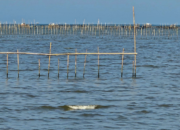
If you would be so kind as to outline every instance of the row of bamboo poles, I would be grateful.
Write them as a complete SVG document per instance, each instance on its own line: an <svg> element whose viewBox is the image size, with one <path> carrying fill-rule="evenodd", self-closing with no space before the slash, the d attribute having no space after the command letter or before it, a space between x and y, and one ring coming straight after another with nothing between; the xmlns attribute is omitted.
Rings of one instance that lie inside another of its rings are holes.
<svg viewBox="0 0 180 130"><path fill-rule="evenodd" d="M62 53L52 54L51 52L51 48L52 44L50 42L50 46L49 53L35 53L23 52L19 52L17 49L17 52L0 52L0 54L6 54L7 56L7 79L8 77L8 56L11 54L16 54L17 56L17 63L18 79L19 77L19 56L20 54L27 55L40 55L49 56L48 71L48 77L49 79L50 66L51 56L58 56L67 55L67 77L68 79L69 69L69 57L70 55L74 55L75 57L75 76L76 78L77 59L77 55L85 55L84 63L83 76L83 77L85 76L85 72L86 60L87 55L96 55L98 56L97 61L98 59L98 78L100 77L100 73L99 68L100 65L99 58L100 60L99 55L122 55L121 70L121 77L123 77L123 67L124 59L124 55L135 55L136 57L137 53L136 52L132 53L125 53L123 48L123 51L119 53L100 53L99 51L99 47L97 48L97 52L92 53L88 53L86 49L86 52L84 53L78 53L76 48L75 53ZM136 67L134 63L137 61L133 61L133 68L132 77L136 77ZM38 59L38 75L40 78L40 59ZM60 62L58 58L58 60L58 79L59 77L59 68Z"/></svg>
<svg viewBox="0 0 180 130"><path fill-rule="evenodd" d="M137 56L136 49L136 28L137 28L135 24L135 20L134 7L133 8L133 25L134 29L133 27L134 33L133 32L134 36L134 52L130 53L125 53L123 48L123 51L119 53L100 53L99 51L99 47L97 48L97 52L91 53L87 53L87 51L86 49L86 53L78 53L76 49L75 52L76 53L62 53L52 54L51 51L51 45L52 45L50 42L50 46L49 53L33 53L23 52L19 52L17 49L17 52L0 52L0 54L6 54L7 56L7 78L8 76L8 55L11 54L17 54L17 60L18 76L19 79L19 54L36 55L44 55L49 56L48 71L48 77L49 79L49 74L50 66L51 56L54 56L67 55L67 77L68 79L69 69L69 57L70 55L74 55L75 57L75 78L76 76L76 71L77 59L77 55L85 55L84 65L83 74L83 78L85 74L86 58L86 56L89 55L97 55L98 57L98 78L100 77L99 70L99 55L122 55L121 72L121 77L123 77L123 65L124 55L134 55L133 67L132 72L132 77L136 77L136 54ZM39 70L39 74L38 74L40 78L40 59L38 60ZM58 78L59 76L59 58L58 60Z"/></svg>
<svg viewBox="0 0 180 130"><path fill-rule="evenodd" d="M78 35L76 34L85 35L92 35L96 36L107 35L111 35L124 36L128 37L129 36L133 36L135 32L137 36L142 36L140 37L149 36L164 36L171 37L175 36L178 37L178 34L179 28L163 28L165 27L159 28L161 27L157 28L156 26L148 27L136 27L136 31L134 31L134 26L128 27L130 26L118 25L119 26L112 25L108 26L107 24L106 26L100 25L70 25L60 25L54 26L56 25L51 26L45 25L34 25L20 26L16 24L12 25L1 25L0 28L0 35Z"/></svg>

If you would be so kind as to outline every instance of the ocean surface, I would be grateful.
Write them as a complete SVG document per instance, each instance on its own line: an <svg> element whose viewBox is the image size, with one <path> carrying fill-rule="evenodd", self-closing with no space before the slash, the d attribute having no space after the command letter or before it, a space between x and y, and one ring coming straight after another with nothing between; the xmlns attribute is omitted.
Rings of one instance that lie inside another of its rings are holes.
<svg viewBox="0 0 180 130"><path fill-rule="evenodd" d="M37 55L19 55L19 79L17 68L17 54L9 54L8 69L9 74L6 78L6 54L0 54L0 129L19 130L32 130L38 129L42 130L57 129L94 129L98 130L115 129L125 129L129 130L136 129L152 129L165 130L172 129L176 130L180 128L180 45L180 40L176 35L169 38L167 36L137 36L137 77L132 79L132 71L134 55L124 55L123 77L121 79L121 55L99 55L100 71L100 77L98 78L98 55L87 55L86 61L85 74L83 79L83 72L85 55L77 55L77 74L75 78L75 56L69 56L69 75L67 78L67 56L51 56L49 79L48 76L48 67L49 57ZM15 52L18 50L22 52L49 53L50 41L52 45L51 53L74 53L76 48L78 52L93 52L97 52L97 47L99 47L99 52L122 52L123 48L127 52L134 52L134 45L133 36L109 35L92 35L71 34L67 35L0 35L0 52ZM40 59L40 78L38 75L38 59ZM60 62L59 67L59 79L58 76L58 58Z"/></svg>

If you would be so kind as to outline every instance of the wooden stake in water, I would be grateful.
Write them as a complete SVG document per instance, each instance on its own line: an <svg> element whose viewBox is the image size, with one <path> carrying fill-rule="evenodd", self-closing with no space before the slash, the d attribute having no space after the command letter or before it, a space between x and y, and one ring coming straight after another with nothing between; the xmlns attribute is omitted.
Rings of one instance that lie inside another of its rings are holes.
<svg viewBox="0 0 180 130"><path fill-rule="evenodd" d="M121 73L121 78L123 75L123 60L124 56L122 53L122 60ZM123 49L123 53L124 53L124 47Z"/></svg>
<svg viewBox="0 0 180 130"><path fill-rule="evenodd" d="M19 77L19 54L17 54L17 58L18 70L18 79ZM18 49L17 52L18 53L19 53Z"/></svg>
<svg viewBox="0 0 180 130"><path fill-rule="evenodd" d="M98 55L98 79L99 77L99 53ZM97 48L98 50L98 54L99 52L99 47Z"/></svg>
<svg viewBox="0 0 180 130"><path fill-rule="evenodd" d="M83 77L84 79L85 71L86 60L86 56L88 55L85 55L84 68L83 73ZM87 50L86 48L86 52L87 54Z"/></svg>
<svg viewBox="0 0 180 130"><path fill-rule="evenodd" d="M40 59L38 60L39 66L38 65L39 70L39 78L40 76Z"/></svg>
<svg viewBox="0 0 180 130"><path fill-rule="evenodd" d="M59 77L59 58L58 60L58 79Z"/></svg>
<svg viewBox="0 0 180 130"><path fill-rule="evenodd" d="M67 77L68 79L69 67L69 55L67 55Z"/></svg>
<svg viewBox="0 0 180 130"><path fill-rule="evenodd" d="M7 79L8 77L8 53L7 55Z"/></svg>
<svg viewBox="0 0 180 130"><path fill-rule="evenodd" d="M178 27L176 32L177 34L177 39L178 37Z"/></svg>
<svg viewBox="0 0 180 130"><path fill-rule="evenodd" d="M77 55L75 55L75 78L76 76L76 69L77 59ZM77 53L77 49L76 48L75 53Z"/></svg>
<svg viewBox="0 0 180 130"><path fill-rule="evenodd" d="M133 16L134 30L134 53L136 53L136 36L135 31L136 29L135 24L135 20L134 7L133 8ZM136 76L136 55L134 55L134 59L135 69L135 78Z"/></svg>
<svg viewBox="0 0 180 130"><path fill-rule="evenodd" d="M134 77L134 60L133 62L133 66L132 73L132 77Z"/></svg>
<svg viewBox="0 0 180 130"><path fill-rule="evenodd" d="M51 56L49 55L49 59L48 70L48 77L49 79L49 74L50 64L50 60ZM50 43L50 48L49 53L50 55L51 53L51 41Z"/></svg>

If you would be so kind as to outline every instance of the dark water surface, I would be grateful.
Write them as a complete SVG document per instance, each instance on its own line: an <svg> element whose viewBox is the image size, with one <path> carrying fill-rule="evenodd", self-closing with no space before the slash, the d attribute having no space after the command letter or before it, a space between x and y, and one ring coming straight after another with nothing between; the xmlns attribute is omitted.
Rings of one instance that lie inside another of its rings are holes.
<svg viewBox="0 0 180 130"><path fill-rule="evenodd" d="M144 38L137 37L137 77L132 79L132 69L133 55L126 55L124 58L124 71L123 78L121 78L121 55L100 55L100 78L97 78L98 71L97 62L97 55L88 55L85 74L83 79L84 55L77 55L77 77L74 76L74 67L75 56L70 56L69 76L67 80L67 56L51 56L50 76L48 80L47 73L49 56L24 55L20 55L20 71L19 80L17 77L17 55L9 55L9 79L6 78L6 55L0 54L0 129L27 129L82 129L170 129L180 129L180 80L180 48L179 39L176 37L169 39L163 36L154 38L150 37ZM79 52L93 52L97 52L97 46L100 52L122 52L124 47L125 52L133 52L133 37L105 36L71 35L55 35L49 36L41 35L39 36L0 36L1 52L11 51L30 52L49 53L49 43L52 42L52 53L75 52L75 48ZM75 110L69 108L68 105L97 105L95 109ZM38 59L41 59L41 78L38 77ZM60 78L57 77L58 69L58 57L60 60Z"/></svg>

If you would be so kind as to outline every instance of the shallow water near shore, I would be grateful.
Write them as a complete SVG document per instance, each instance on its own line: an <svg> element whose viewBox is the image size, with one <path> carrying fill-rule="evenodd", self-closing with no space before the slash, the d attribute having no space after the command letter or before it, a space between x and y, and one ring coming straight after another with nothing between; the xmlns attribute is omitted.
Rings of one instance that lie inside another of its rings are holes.
<svg viewBox="0 0 180 130"><path fill-rule="evenodd" d="M14 130L25 129L78 129L179 129L180 115L180 94L180 46L178 37L171 37L169 40L166 36L154 37L142 37L137 36L137 77L132 79L132 64L134 59L134 55L124 55L124 61L123 76L121 79L121 55L100 55L100 77L98 77L97 55L88 55L86 61L85 75L83 79L84 55L77 55L77 75L75 78L75 56L70 56L69 75L67 79L67 56L51 56L50 75L48 79L48 56L24 55L20 55L19 78L17 68L17 55L9 55L9 77L6 79L6 55L0 54L0 116L0 129L10 129ZM52 42L52 48L51 53L56 53L75 52L75 48L79 52L93 52L97 52L97 46L100 52L122 52L124 47L125 52L134 52L133 36L128 37L112 35L103 35L99 36L85 35L38 35L34 36L22 35L14 35L12 36L4 35L0 36L1 52L16 52L17 48L21 52L49 53L49 43ZM40 78L38 77L38 58L41 62ZM60 76L58 79L58 57L60 61ZM73 109L69 106L74 106L79 109Z"/></svg>

